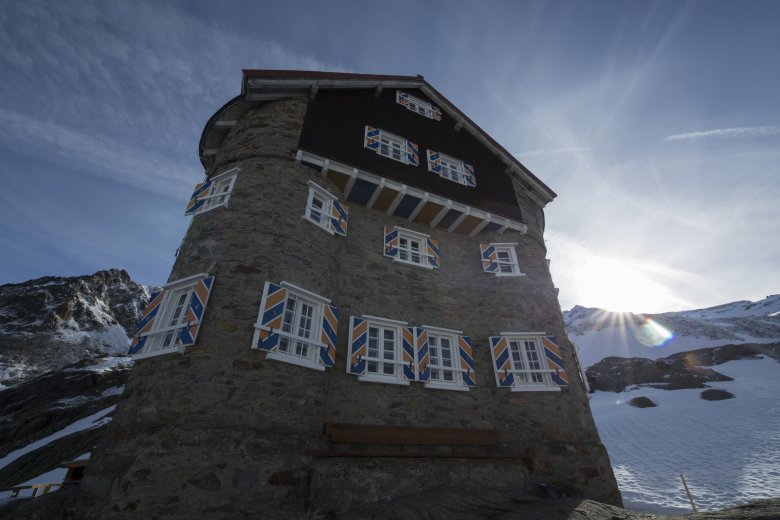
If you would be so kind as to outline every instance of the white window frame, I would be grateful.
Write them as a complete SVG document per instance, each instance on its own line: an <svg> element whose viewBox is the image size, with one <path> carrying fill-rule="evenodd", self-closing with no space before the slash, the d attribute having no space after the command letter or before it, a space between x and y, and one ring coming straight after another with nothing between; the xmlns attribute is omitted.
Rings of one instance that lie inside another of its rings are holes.
<svg viewBox="0 0 780 520"><path fill-rule="evenodd" d="M405 108L417 114L433 120L433 105L429 102L423 100L412 95L405 91L404 92L407 97L408 102L405 106ZM396 90L396 100L399 105L400 103L400 96L401 90Z"/></svg>
<svg viewBox="0 0 780 520"><path fill-rule="evenodd" d="M406 164L411 164L408 158L407 139L396 135L382 129L376 129L378 133L379 146L374 150L378 155ZM394 157L392 153L393 147L389 145L393 143L400 145L400 158ZM383 145L387 148L388 152L383 154ZM388 143L383 143L384 139Z"/></svg>
<svg viewBox="0 0 780 520"><path fill-rule="evenodd" d="M499 277L523 277L527 275L520 271L519 264L517 257L516 250L517 242L512 243L490 243L495 248L497 257L498 269L492 274ZM499 257L501 253L506 253L509 257L508 261L501 261ZM509 272L501 270L505 267L509 267Z"/></svg>
<svg viewBox="0 0 780 520"><path fill-rule="evenodd" d="M268 351L265 358L321 371L325 371L325 366L317 362L321 350L324 345L321 341L323 312L323 305L332 303L330 300L287 281L282 281L278 284L287 289L287 297L282 317L283 322L282 329L274 329L272 333L280 335L279 346L276 350ZM300 313L297 306L293 317L298 322L292 324L293 331L285 331L288 305L291 298L300 303L310 304L312 309L310 333L308 338L298 335L295 331L300 325ZM297 348L296 343L305 343L308 351L306 356L301 356L294 353L280 350L283 340L287 340L292 348ZM252 347L257 348L261 329L256 327ZM257 321L261 320L263 311L262 306L259 311Z"/></svg>
<svg viewBox="0 0 780 520"><path fill-rule="evenodd" d="M236 166L210 179L212 183L209 195L203 197L204 203L202 207L196 211L193 215L204 213L220 207L228 207L229 200L233 190L237 177L241 170Z"/></svg>
<svg viewBox="0 0 780 520"><path fill-rule="evenodd" d="M411 382L403 378L403 367L406 363L402 361L403 357L402 350L402 328L408 326L407 322L367 315L362 315L360 318L366 320L367 326L366 332L367 336L366 341L366 348L367 356L363 358L366 364L366 369L364 374L358 376L359 381L401 385L408 386ZM394 332L393 355L393 359L373 358L370 355L371 330L372 326L380 331L391 330ZM385 365L392 365L394 368L394 375L387 374L369 373L369 363L381 363Z"/></svg>
<svg viewBox="0 0 780 520"><path fill-rule="evenodd" d="M305 213L301 218L307 220L333 236L335 233L331 225L331 219L333 204L337 197L312 181L309 181L309 191ZM312 217L311 212L316 211L322 213L322 218L319 222ZM314 207L314 200L320 199L324 206L320 209Z"/></svg>
<svg viewBox="0 0 780 520"><path fill-rule="evenodd" d="M420 326L428 332L429 350L429 357L430 361L428 367L431 372L429 381L425 382L425 388L460 391L469 391L469 387L464 383L462 374L465 370L461 368L459 350L457 336L463 336L463 331L425 325ZM434 365L433 358L431 340L432 337L449 340L451 348L451 358L452 366L448 367L444 365ZM453 381L437 380L433 379L433 370L445 370L453 372Z"/></svg>
<svg viewBox="0 0 780 520"><path fill-rule="evenodd" d="M407 265L428 269L435 269L427 259L431 256L427 252L427 240L431 237L429 235L396 226L393 228L397 231L398 237L398 254L393 259L393 261ZM419 262L412 261L412 256L415 254L410 246L402 249L401 244L402 239L407 241L407 243L416 242L420 244L420 249L418 253ZM405 260L401 258L402 251L406 252L409 259Z"/></svg>
<svg viewBox="0 0 780 520"><path fill-rule="evenodd" d="M542 342L543 333L531 332L502 332L501 336L507 337L507 347L509 351L509 358L514 376L514 383L510 390L514 392L543 391L560 391L560 387L554 383L550 375L556 371L547 367L547 359ZM525 342L533 342L539 357L538 362L540 368L518 368L512 348L514 342L518 343L521 350L521 357L525 365L529 365L531 361L527 356L528 352ZM520 382L521 376L540 377L541 382Z"/></svg>
<svg viewBox="0 0 780 520"><path fill-rule="evenodd" d="M464 172L465 171L464 162L460 160L439 152L439 157L441 169L440 176L445 179L463 185L467 185ZM452 178L452 172L455 172L456 178ZM445 175L445 167L447 172Z"/></svg>
<svg viewBox="0 0 780 520"><path fill-rule="evenodd" d="M183 353L187 347L180 344L179 337L180 332L188 322L183 320L193 296L195 288L198 282L210 276L206 273L202 273L168 283L161 288L165 293L156 315L152 329L140 336L148 338L142 351L131 356L132 360L136 360L173 353ZM175 304L173 300L182 301L181 306Z"/></svg>

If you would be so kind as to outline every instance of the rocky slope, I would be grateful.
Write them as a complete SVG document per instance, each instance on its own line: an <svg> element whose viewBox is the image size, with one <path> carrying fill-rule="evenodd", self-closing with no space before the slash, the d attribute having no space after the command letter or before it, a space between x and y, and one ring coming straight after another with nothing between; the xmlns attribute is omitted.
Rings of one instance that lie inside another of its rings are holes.
<svg viewBox="0 0 780 520"><path fill-rule="evenodd" d="M136 325L149 297L149 290L131 280L126 270L110 269L86 276L70 277L44 277L17 284L0 285L0 388L21 383L50 370L54 370L83 359L104 355L124 355Z"/></svg>

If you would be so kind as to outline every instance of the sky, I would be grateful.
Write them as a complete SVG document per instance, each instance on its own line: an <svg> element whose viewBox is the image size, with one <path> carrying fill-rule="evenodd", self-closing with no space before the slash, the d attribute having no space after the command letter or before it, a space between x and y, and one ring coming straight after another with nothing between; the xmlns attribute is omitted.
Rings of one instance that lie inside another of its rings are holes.
<svg viewBox="0 0 780 520"><path fill-rule="evenodd" d="M563 310L576 304L618 311L653 312L689 309L780 293L780 140L780 1L585 1L277 2L191 1L185 2L29 1L0 4L0 173L6 188L0 192L0 284L49 275L73 276L113 267L125 268L136 281L150 285L165 284L189 220L182 214L194 184L204 177L196 149L204 124L217 109L240 92L242 68L295 69L410 75L420 74L515 156L559 195L546 209L546 245Z"/></svg>

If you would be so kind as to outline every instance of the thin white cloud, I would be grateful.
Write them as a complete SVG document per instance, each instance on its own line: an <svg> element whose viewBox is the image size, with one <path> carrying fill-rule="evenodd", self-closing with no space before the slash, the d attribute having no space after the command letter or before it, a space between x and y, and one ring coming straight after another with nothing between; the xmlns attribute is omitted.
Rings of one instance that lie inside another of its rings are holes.
<svg viewBox="0 0 780 520"><path fill-rule="evenodd" d="M696 139L701 139L713 137L750 137L776 135L780 133L780 127L772 126L757 126L753 127L741 127L725 128L685 133L669 135L663 140L671 141L675 140Z"/></svg>
<svg viewBox="0 0 780 520"><path fill-rule="evenodd" d="M593 150L589 147L569 147L565 148L549 148L513 153L513 155L519 158L528 157L528 156L545 155L570 154L583 152Z"/></svg>

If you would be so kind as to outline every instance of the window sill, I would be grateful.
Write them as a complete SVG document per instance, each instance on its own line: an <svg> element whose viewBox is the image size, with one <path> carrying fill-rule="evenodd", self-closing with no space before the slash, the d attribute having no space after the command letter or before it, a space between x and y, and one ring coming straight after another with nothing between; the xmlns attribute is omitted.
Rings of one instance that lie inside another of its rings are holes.
<svg viewBox="0 0 780 520"><path fill-rule="evenodd" d="M329 227L326 227L304 215L300 219L310 223L320 229L331 235L335 234L333 230L328 226Z"/></svg>
<svg viewBox="0 0 780 520"><path fill-rule="evenodd" d="M314 362L314 363L307 359L303 359L298 357L285 354L281 352L267 352L266 359L274 360L285 363L304 367L321 371L325 371L325 366Z"/></svg>
<svg viewBox="0 0 780 520"><path fill-rule="evenodd" d="M494 273L495 276L500 277L525 277L527 273Z"/></svg>
<svg viewBox="0 0 780 520"><path fill-rule="evenodd" d="M455 384L450 384L438 382L430 382L425 384L425 389L433 389L455 391L461 391L468 392L470 388L466 386L462 386Z"/></svg>
<svg viewBox="0 0 780 520"><path fill-rule="evenodd" d="M156 350L133 355L130 356L134 362L143 359L161 356L174 353L183 354L187 347L182 346L178 346L178 347Z"/></svg>
<svg viewBox="0 0 780 520"><path fill-rule="evenodd" d="M511 390L513 392L560 392L561 388L557 386L553 387L532 387L512 387Z"/></svg>
<svg viewBox="0 0 780 520"><path fill-rule="evenodd" d="M433 266L414 263L412 262L401 260L395 258L392 260L396 263L408 266L424 269L429 270L434 270Z"/></svg>
<svg viewBox="0 0 780 520"><path fill-rule="evenodd" d="M409 386L410 382L407 380L402 380L398 378L394 377L386 377L374 375L364 375L357 378L362 382L381 383L405 386Z"/></svg>

